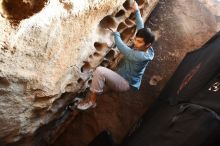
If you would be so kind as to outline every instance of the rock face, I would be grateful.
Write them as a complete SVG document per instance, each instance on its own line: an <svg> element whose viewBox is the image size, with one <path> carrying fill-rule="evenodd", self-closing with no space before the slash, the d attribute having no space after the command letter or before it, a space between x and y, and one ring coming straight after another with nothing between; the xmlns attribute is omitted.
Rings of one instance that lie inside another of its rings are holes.
<svg viewBox="0 0 220 146"><path fill-rule="evenodd" d="M71 123L62 135L56 141L53 146L67 146L72 145L81 146L85 146L94 139L94 135L98 135L103 130L109 130L111 133L115 142L120 143L125 135L135 131L138 124L134 124L148 108L154 98L158 96L158 95L165 85L186 53L195 50L201 46L212 36L219 30L217 26L220 25L219 16L214 16L218 13L212 13L214 7L219 10L220 4L219 2L211 7L207 4L212 4L216 0L207 0L206 3L201 3L200 0L160 0L157 6L146 23L146 25L152 29L158 36L157 40L153 46L155 50L155 59L149 64L142 81L141 89L136 93L127 92L122 94L108 93L98 98L97 107L89 111L80 113Z"/></svg>
<svg viewBox="0 0 220 146"><path fill-rule="evenodd" d="M165 0L161 0L157 15L147 23L157 35L158 39L154 46L156 53L155 59L150 65L146 72L140 92L138 94L134 93L117 94L109 93L104 95L99 99L97 108L92 111L87 112L77 115L79 113L72 113L66 116L62 111L71 99L79 92L83 92L89 85L91 81L91 73L99 65L112 68L119 57L117 48L114 47L113 40L111 33L106 27L116 28L120 32L125 42L129 43L129 39L135 34L134 25L134 14L129 7L129 1L121 0L92 0L88 1L62 0L0 0L0 35L0 145L6 144L19 146L38 145L43 146L45 139L51 145L67 126L68 127L61 137L56 141L55 145L75 145L82 146L88 144L102 129L109 129L112 133L114 140L120 142L127 133L132 124L146 111L150 103L150 99L157 96L185 54L190 51L199 47L218 30L219 26L219 15L214 10L218 10L210 1L202 0L195 1L179 0L173 1ZM145 20L158 1L158 0L139 0L140 9ZM212 8L210 13L206 6ZM61 120L58 117L68 117ZM212 11L216 16L211 15Z"/></svg>
<svg viewBox="0 0 220 146"><path fill-rule="evenodd" d="M75 93L83 91L90 83L91 72L99 65L111 67L111 64L118 55L118 50L114 47L113 40L111 33L106 27L115 28L120 31L124 41L128 42L131 37L135 35L134 15L129 6L129 1L121 0L101 0L85 1L63 0L1 0L0 3L0 35L0 112L0 138L3 143L14 143L25 137L33 135L39 128L46 125L57 117L56 113L67 104L67 99L63 100L63 94L68 92ZM140 0L139 5L144 18L146 19L158 0Z"/></svg>

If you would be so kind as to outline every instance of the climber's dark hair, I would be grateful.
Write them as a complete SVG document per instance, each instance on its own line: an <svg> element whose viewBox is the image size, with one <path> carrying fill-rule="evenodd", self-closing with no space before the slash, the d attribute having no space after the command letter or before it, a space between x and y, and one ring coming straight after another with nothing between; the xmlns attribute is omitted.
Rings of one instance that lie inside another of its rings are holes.
<svg viewBox="0 0 220 146"><path fill-rule="evenodd" d="M151 44L155 41L155 36L151 30L149 29L151 28L141 28L143 29L139 29L136 35L136 37L139 37L144 38L145 45L146 44L152 43Z"/></svg>

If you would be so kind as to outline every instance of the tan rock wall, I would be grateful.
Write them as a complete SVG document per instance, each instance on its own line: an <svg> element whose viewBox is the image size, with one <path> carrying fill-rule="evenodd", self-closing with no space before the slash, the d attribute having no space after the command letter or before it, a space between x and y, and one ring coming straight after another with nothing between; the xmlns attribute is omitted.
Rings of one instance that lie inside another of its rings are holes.
<svg viewBox="0 0 220 146"><path fill-rule="evenodd" d="M115 59L118 53L117 48L114 48L113 41L110 31L103 28L107 25L117 28L122 34L124 41L127 41L135 34L133 13L128 6L130 4L124 0L99 0L85 1L63 0L0 0L0 35L0 111L0 137L5 143L14 142L28 135L32 135L37 129L51 121L55 118L55 113L61 108L63 103L59 106L54 106L55 102L60 99L62 94L68 92L79 92L87 87L90 82L91 73L97 66L101 65L110 67L109 63ZM148 1L142 0L139 4L141 8L141 12L145 14L145 19L152 9L150 4L157 1Z"/></svg>
<svg viewBox="0 0 220 146"><path fill-rule="evenodd" d="M77 81L81 82L88 77L88 74L83 74L80 70L83 64L83 61L87 59L89 55L95 51L93 43L98 40L97 29L99 21L105 16L115 10L124 1L112 1L108 0L98 1L83 1L79 2L73 1L63 1L51 0L46 3L42 10L35 14L31 14L35 12L25 7L21 1L1 1L1 13L0 22L1 26L0 30L1 34L0 41L0 88L1 120L0 137L11 141L19 139L21 135L34 132L39 126L46 123L53 118L46 118L44 114L36 118L31 119L34 115L33 110L48 111L53 106L53 102L64 92L77 92L82 86ZM4 8L7 2L12 6L13 11ZM22 16L23 12L17 13L24 8L26 12L31 12L28 15ZM34 3L36 1L29 1Z"/></svg>

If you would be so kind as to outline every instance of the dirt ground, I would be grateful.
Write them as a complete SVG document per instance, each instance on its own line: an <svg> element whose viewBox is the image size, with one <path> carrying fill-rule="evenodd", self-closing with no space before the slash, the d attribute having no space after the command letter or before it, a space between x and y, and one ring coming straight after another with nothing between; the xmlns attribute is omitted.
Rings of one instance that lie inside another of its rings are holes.
<svg viewBox="0 0 220 146"><path fill-rule="evenodd" d="M157 37L157 40L153 46L156 54L155 58L149 65L146 71L143 79L141 88L139 92L129 92L122 94L109 92L100 96L98 100L98 105L95 109L79 113L61 136L57 140L54 144L54 146L85 146L97 135L103 130L109 130L112 134L114 140L118 143L120 143L131 127L138 119L149 107L154 100L160 93L180 62L184 58L185 54L196 49L197 49L219 30L220 26L220 12L218 11L220 7L220 3L215 0L160 0L158 5L146 23L146 26L151 28Z"/></svg>

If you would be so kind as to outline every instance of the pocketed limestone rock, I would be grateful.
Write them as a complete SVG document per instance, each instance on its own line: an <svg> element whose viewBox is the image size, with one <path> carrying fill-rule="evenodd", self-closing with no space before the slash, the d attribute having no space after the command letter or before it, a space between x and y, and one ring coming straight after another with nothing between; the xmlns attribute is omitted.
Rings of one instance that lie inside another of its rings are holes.
<svg viewBox="0 0 220 146"><path fill-rule="evenodd" d="M0 2L0 35L0 104L0 139L5 143L10 143L15 142L24 137L32 134L40 127L47 124L55 118L55 114L60 107L55 107L54 103L61 98L63 93L70 92L76 93L88 85L87 80L91 74L81 70L88 58L92 54L96 51L93 43L98 42L103 43L107 46L112 44L112 39L109 39L108 31L103 35L99 35L99 24L102 19L108 15L112 14L125 1L111 0L77 1L71 0L2 0ZM96 66L92 68L88 64L85 68L93 71Z"/></svg>

